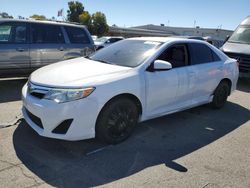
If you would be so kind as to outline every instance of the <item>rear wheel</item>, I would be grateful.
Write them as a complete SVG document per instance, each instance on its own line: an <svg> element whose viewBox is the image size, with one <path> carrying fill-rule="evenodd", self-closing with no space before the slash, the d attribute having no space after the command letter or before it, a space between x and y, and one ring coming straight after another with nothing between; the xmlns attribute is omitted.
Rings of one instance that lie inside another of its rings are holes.
<svg viewBox="0 0 250 188"><path fill-rule="evenodd" d="M214 93L214 95L212 103L211 103L213 108L219 109L223 107L227 100L228 96L230 92L230 87L228 83L226 82L221 82L216 89Z"/></svg>
<svg viewBox="0 0 250 188"><path fill-rule="evenodd" d="M116 99L107 104L100 113L100 114L97 121L96 128L96 134L97 138L109 144L116 144L121 142L125 140L130 136L134 129L138 121L139 113L138 109L136 105L132 100L125 98L119 98L121 99Z"/></svg>

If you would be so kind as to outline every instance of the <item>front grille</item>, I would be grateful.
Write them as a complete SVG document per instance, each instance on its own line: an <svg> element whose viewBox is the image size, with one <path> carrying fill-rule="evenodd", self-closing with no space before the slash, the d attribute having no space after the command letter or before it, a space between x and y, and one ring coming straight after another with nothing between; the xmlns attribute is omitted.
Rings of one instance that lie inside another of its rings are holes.
<svg viewBox="0 0 250 188"><path fill-rule="evenodd" d="M46 94L36 92L33 92L29 94L37 98L42 99L45 95Z"/></svg>
<svg viewBox="0 0 250 188"><path fill-rule="evenodd" d="M250 72L250 55L241 54L231 53L225 53L231 58L233 58L239 60L239 71L242 72Z"/></svg>
<svg viewBox="0 0 250 188"><path fill-rule="evenodd" d="M40 99L44 98L44 97L47 93L49 90L49 88L44 87L35 85L30 82L28 84L28 93L32 96Z"/></svg>
<svg viewBox="0 0 250 188"><path fill-rule="evenodd" d="M43 126L40 118L36 116L30 112L26 109L25 109L28 116L31 120L32 122L36 124L36 125L42 129L43 129Z"/></svg>

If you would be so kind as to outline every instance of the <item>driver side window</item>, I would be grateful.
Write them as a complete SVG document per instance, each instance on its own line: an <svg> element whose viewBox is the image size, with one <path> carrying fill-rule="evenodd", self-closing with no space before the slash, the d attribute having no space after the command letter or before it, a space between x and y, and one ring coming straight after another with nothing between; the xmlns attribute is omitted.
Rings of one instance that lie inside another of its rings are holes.
<svg viewBox="0 0 250 188"><path fill-rule="evenodd" d="M188 56L187 49L186 45L181 44L177 44L170 47L161 54L157 59L159 60L163 60L168 62L171 63L173 68L182 67L188 65Z"/></svg>

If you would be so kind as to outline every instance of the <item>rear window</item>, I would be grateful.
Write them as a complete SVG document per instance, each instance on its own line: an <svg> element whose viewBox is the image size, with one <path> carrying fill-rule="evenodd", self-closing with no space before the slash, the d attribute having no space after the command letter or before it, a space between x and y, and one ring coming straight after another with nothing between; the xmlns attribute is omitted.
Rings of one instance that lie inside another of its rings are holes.
<svg viewBox="0 0 250 188"><path fill-rule="evenodd" d="M217 54L214 53L207 45L199 43L191 43L193 44L189 44L189 46L191 54L191 63L192 65L199 64L207 63L211 62L220 61L220 59Z"/></svg>
<svg viewBox="0 0 250 188"><path fill-rule="evenodd" d="M71 43L80 44L86 44L90 43L90 41L87 35L87 34L83 28L71 27L65 27L67 33L70 41Z"/></svg>
<svg viewBox="0 0 250 188"><path fill-rule="evenodd" d="M32 24L31 27L32 39L32 43L39 43L37 44L44 43L64 43L64 39L62 31L60 26L53 25L39 24Z"/></svg>

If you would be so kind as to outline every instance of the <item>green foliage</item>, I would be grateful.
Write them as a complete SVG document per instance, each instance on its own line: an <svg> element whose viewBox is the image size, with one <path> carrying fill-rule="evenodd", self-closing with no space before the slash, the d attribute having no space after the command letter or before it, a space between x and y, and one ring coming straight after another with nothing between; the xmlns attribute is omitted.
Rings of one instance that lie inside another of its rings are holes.
<svg viewBox="0 0 250 188"><path fill-rule="evenodd" d="M92 15L87 11L84 11L84 7L82 3L77 1L69 1L68 4L69 10L67 10L67 15L68 21L80 23L87 26L91 34L95 34L96 35L101 36L107 33L109 28L109 27L107 24L106 18L105 14L101 13L102 12L97 12Z"/></svg>
<svg viewBox="0 0 250 188"><path fill-rule="evenodd" d="M82 24L87 26L90 31L92 27L92 20L91 16L88 11L86 11L84 12L83 13L79 15L79 22Z"/></svg>
<svg viewBox="0 0 250 188"><path fill-rule="evenodd" d="M68 9L67 14L68 21L73 22L78 22L79 24L79 14L80 16L83 12L84 14L84 7L82 3L77 1L72 1L68 2L69 11Z"/></svg>
<svg viewBox="0 0 250 188"><path fill-rule="evenodd" d="M43 15L39 15L35 14L29 17L37 20L46 20L47 18Z"/></svg>
<svg viewBox="0 0 250 188"><path fill-rule="evenodd" d="M0 13L0 18L12 18L14 17L5 12L1 12L3 13Z"/></svg>
<svg viewBox="0 0 250 188"><path fill-rule="evenodd" d="M100 37L101 36L107 33L109 29L109 25L108 27L106 19L105 13L104 15L102 12L97 12L92 15L92 34L94 34Z"/></svg>

